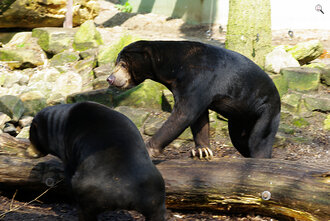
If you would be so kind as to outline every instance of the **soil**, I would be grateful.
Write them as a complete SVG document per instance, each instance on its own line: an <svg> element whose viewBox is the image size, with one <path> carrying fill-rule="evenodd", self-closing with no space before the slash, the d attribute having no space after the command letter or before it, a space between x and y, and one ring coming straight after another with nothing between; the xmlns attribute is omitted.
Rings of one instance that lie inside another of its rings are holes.
<svg viewBox="0 0 330 221"><path fill-rule="evenodd" d="M192 25L184 23L181 19L170 19L166 17L152 14L130 14L118 12L113 3L102 1L102 9L101 13L95 20L99 27L105 42L109 43L118 36L120 36L124 33L131 33L145 39L167 39L176 40L180 39L200 41L216 45L223 46L225 39L225 28L217 25ZM273 154L273 158L305 162L315 164L320 164L329 165L330 132L322 129L322 125L327 113L313 113L306 117L309 124L299 127L292 126L293 131L279 130ZM72 204L68 202L49 202L46 200L37 200L31 203L26 203L35 198L36 196L26 199L16 196L0 192L0 219L5 220L47 220L51 221L60 220L77 220L76 210ZM185 221L188 220L211 220L246 221L251 220L255 221L276 220L270 217L263 217L256 214L236 214L232 216L203 211L178 211L168 210L169 220ZM326 50L330 52L330 30L294 30L293 39L287 34L288 30L277 30L273 32L273 45L286 44L293 45L299 42L314 39L320 39ZM215 155L218 157L233 158L242 158L232 145L228 137L212 131L211 145ZM157 158L162 159L178 159L190 157L190 151L193 146L193 142L183 143L179 143L175 142L166 148L163 154ZM143 216L136 212L132 211L119 211L117 212L109 212L101 215L100 220L114 220L118 221L129 220L144 220ZM321 93L329 93L329 88L321 88ZM329 59L323 59L322 62L330 64ZM10 210L19 207L18 209Z"/></svg>

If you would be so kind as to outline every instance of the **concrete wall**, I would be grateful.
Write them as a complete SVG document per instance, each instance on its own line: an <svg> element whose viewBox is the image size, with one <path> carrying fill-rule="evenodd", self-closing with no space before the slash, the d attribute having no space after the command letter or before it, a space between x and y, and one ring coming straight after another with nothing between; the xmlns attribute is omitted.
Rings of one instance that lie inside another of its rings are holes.
<svg viewBox="0 0 330 221"><path fill-rule="evenodd" d="M229 0L128 0L133 7L133 12L149 13L150 12L176 18L182 18L189 23L215 23L225 27L227 24L229 4ZM271 0L272 20L272 29L330 29L330 0ZM321 4L324 14L315 10L317 4Z"/></svg>

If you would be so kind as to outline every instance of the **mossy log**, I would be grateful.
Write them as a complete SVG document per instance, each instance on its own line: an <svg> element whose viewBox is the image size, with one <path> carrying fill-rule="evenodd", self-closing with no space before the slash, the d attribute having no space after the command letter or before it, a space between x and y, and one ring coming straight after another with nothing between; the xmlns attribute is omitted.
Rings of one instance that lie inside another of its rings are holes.
<svg viewBox="0 0 330 221"><path fill-rule="evenodd" d="M222 158L209 161L204 161L188 159L182 159L154 162L163 175L166 184L167 204L168 209L187 210L210 210L233 214L242 214L254 212L258 214L284 219L309 220L330 220L330 200L329 196L330 184L330 169L328 165L316 165L276 159L249 159L241 158L237 159L227 158ZM28 159L23 157L0 154L0 189L16 188L20 191L27 190L43 190L61 181L64 177L62 164L57 158L50 156L37 159ZM62 196L66 189L65 182L61 182L52 190ZM0 147L4 147L1 142Z"/></svg>

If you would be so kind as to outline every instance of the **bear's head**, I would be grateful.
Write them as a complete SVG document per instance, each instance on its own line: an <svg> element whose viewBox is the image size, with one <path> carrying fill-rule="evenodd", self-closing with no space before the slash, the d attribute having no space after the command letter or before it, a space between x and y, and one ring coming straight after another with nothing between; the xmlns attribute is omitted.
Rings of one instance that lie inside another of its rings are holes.
<svg viewBox="0 0 330 221"><path fill-rule="evenodd" d="M146 79L153 79L153 70L152 61L153 57L151 53L151 48L147 41L139 41L132 43L124 48L118 55L116 61L114 70L111 74L107 79L109 85L115 86L122 89L128 89L133 87L141 83Z"/></svg>

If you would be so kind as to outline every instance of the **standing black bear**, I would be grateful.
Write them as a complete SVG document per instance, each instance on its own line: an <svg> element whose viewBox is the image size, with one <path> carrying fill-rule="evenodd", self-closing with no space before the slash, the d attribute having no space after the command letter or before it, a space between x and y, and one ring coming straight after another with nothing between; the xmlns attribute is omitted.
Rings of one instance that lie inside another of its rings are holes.
<svg viewBox="0 0 330 221"><path fill-rule="evenodd" d="M202 150L206 156L212 154L209 142L209 122L208 109L214 110L228 119L229 132L233 146L245 157L271 158L272 147L279 123L280 117L280 98L277 90L273 82L265 72L249 59L238 53L218 47L197 42L183 41L138 41L127 46L118 55L114 72L107 78L108 84L123 88L129 88L141 83L148 78L163 84L173 93L175 104L171 115L154 136L148 141L147 146L152 155L156 155L167 145L176 138L190 125L196 146L201 157Z"/></svg>
<svg viewBox="0 0 330 221"><path fill-rule="evenodd" d="M75 104L64 104L46 108L39 112L33 120L30 130L30 139L33 150L41 156L49 153L58 157L63 161L65 174L78 206L79 220L89 221L97 219L97 215L106 210L115 210L119 209L136 210L142 213L147 220L160 221L165 220L165 190L164 181L161 175L150 159L143 140L136 126L124 115L99 104L91 102L84 102Z"/></svg>

